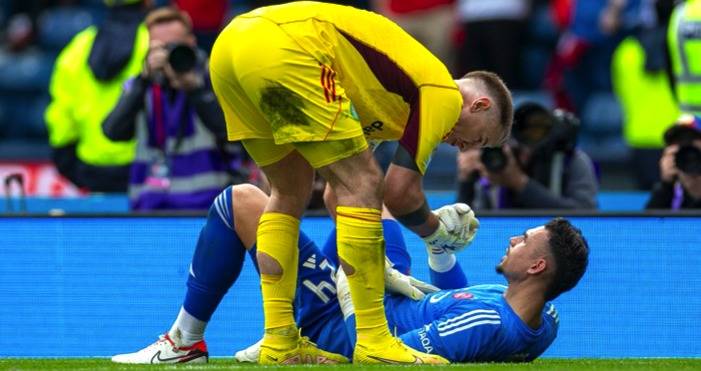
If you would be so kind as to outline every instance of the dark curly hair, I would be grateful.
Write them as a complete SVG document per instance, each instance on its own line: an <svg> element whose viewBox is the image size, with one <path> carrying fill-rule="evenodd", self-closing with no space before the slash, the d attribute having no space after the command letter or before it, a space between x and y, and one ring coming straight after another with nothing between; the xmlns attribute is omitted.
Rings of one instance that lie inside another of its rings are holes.
<svg viewBox="0 0 701 371"><path fill-rule="evenodd" d="M553 300L562 293L571 290L579 281L586 270L588 263L589 248L586 240L579 229L575 227L567 220L563 218L554 218L544 226L549 233L549 244L552 255L555 261L555 272L546 293L545 300Z"/></svg>

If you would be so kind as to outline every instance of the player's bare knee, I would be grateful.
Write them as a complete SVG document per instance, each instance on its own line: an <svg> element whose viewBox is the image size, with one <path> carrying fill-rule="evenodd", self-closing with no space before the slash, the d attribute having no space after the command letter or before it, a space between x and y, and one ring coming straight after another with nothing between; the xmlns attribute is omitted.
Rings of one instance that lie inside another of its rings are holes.
<svg viewBox="0 0 701 371"><path fill-rule="evenodd" d="M379 167L373 166L370 171L363 175L362 180L357 188L355 193L362 201L364 205L379 209L382 203L384 185L383 174Z"/></svg>
<svg viewBox="0 0 701 371"><path fill-rule="evenodd" d="M350 276L354 274L355 272L355 270L353 266L349 264L344 260L339 257L339 260L344 273L347 275L345 276Z"/></svg>
<svg viewBox="0 0 701 371"><path fill-rule="evenodd" d="M382 198L384 183L382 172L377 166L366 166L360 171L348 172L330 181L337 199L338 205L345 206L368 207L378 209L382 206Z"/></svg>
<svg viewBox="0 0 701 371"><path fill-rule="evenodd" d="M297 189L296 192L293 190L282 190L273 188L271 193L270 200L271 200L268 204L266 211L271 212L279 212L294 216L295 217L300 218L308 204L311 196L311 188L307 189Z"/></svg>
<svg viewBox="0 0 701 371"><path fill-rule="evenodd" d="M267 254L263 252L258 251L256 254L259 270L266 273L268 275L276 276L280 276L284 273L282 267L276 259Z"/></svg>
<svg viewBox="0 0 701 371"><path fill-rule="evenodd" d="M377 182L369 180L366 182L361 182L349 187L342 185L334 189L337 194L337 206L345 206L362 207L380 209L382 202L382 181Z"/></svg>
<svg viewBox="0 0 701 371"><path fill-rule="evenodd" d="M235 215L251 215L252 217L259 216L263 211L268 201L269 197L261 190L257 187L251 184L240 184L232 186L232 207Z"/></svg>
<svg viewBox="0 0 701 371"><path fill-rule="evenodd" d="M260 201L267 202L268 196L261 190L257 187L251 184L246 183L242 184L239 184L232 186L233 199L239 202L243 202Z"/></svg>
<svg viewBox="0 0 701 371"><path fill-rule="evenodd" d="M359 197L361 197L364 204L379 209L382 204L384 184L383 178L381 173L377 174L373 174L368 177L367 181L362 183L358 190Z"/></svg>

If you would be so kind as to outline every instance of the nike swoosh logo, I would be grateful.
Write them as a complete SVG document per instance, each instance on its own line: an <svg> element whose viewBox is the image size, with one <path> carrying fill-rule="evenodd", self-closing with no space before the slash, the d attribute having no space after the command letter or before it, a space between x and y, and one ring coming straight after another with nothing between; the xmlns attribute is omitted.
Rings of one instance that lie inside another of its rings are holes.
<svg viewBox="0 0 701 371"><path fill-rule="evenodd" d="M192 354L188 354L174 357L166 358L161 358L161 352L160 350L151 358L151 363L175 361L182 363L183 362L187 362L192 360L203 356L207 356L207 353L203 352L199 352Z"/></svg>
<svg viewBox="0 0 701 371"><path fill-rule="evenodd" d="M278 362L278 358L268 355L266 355L266 357L274 362Z"/></svg>
<svg viewBox="0 0 701 371"><path fill-rule="evenodd" d="M436 303L446 297L451 294L451 292L447 292L445 293L440 295L436 295L432 296L429 298L429 302L433 304Z"/></svg>
<svg viewBox="0 0 701 371"><path fill-rule="evenodd" d="M383 363L390 364L423 364L422 360L416 356L414 356L414 361L412 362L404 362L393 360L383 358L369 355L367 357L378 361Z"/></svg>

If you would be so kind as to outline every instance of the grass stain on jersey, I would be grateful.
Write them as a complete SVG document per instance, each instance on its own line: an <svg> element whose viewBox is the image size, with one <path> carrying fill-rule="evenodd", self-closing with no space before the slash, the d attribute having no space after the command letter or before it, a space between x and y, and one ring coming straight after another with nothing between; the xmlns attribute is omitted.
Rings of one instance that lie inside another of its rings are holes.
<svg viewBox="0 0 701 371"><path fill-rule="evenodd" d="M272 81L268 81L268 86L262 89L261 93L260 108L271 125L273 130L276 131L286 125L305 126L309 125L308 119L302 110L304 103L304 99L297 93L277 82Z"/></svg>

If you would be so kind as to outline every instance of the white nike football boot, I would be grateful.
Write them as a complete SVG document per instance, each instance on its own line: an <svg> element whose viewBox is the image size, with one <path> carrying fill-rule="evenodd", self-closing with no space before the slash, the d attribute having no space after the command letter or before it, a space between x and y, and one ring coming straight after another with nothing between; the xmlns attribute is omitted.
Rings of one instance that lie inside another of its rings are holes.
<svg viewBox="0 0 701 371"><path fill-rule="evenodd" d="M237 362L248 363L257 363L258 361L262 339L261 339L247 348L236 352L234 358Z"/></svg>
<svg viewBox="0 0 701 371"><path fill-rule="evenodd" d="M180 363L204 363L208 362L208 353L206 344L203 340L199 341L188 347L178 347L170 338L167 333L160 336L158 340L145 348L133 353L115 355L111 359L114 363L137 364L157 364Z"/></svg>

